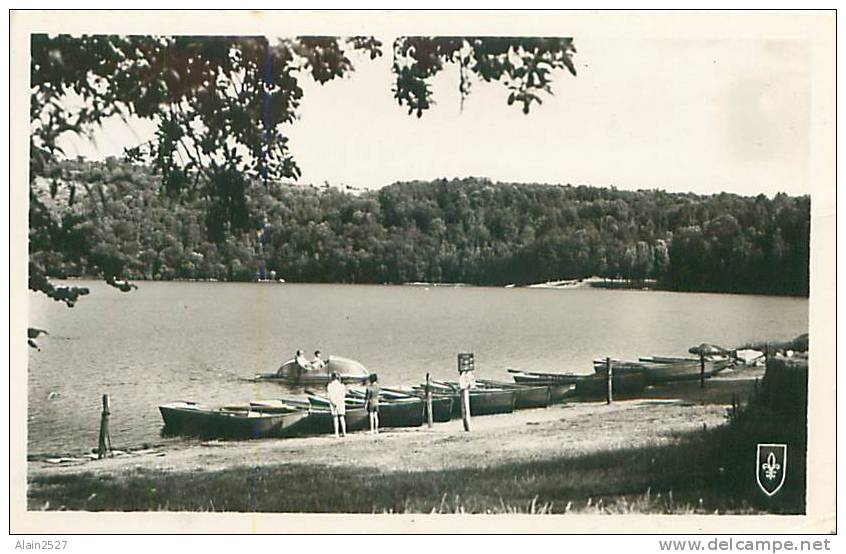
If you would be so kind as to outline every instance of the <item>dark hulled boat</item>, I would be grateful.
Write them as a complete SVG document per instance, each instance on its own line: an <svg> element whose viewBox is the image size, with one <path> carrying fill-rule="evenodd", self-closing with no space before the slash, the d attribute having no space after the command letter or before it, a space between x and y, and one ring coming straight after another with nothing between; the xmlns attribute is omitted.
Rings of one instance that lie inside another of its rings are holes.
<svg viewBox="0 0 846 554"><path fill-rule="evenodd" d="M485 387L495 388L514 391L515 409L524 409L546 407L551 403L551 396L549 387L545 385L516 384L490 380L480 380L476 382Z"/></svg>
<svg viewBox="0 0 846 554"><path fill-rule="evenodd" d="M308 426L309 411L300 409L289 408L272 413L267 413L245 409L205 408L190 402L174 402L158 406L164 422L164 432L168 434L188 436L196 436L201 438L250 439L293 436L304 432Z"/></svg>
<svg viewBox="0 0 846 554"><path fill-rule="evenodd" d="M329 434L334 432L331 412L327 409L312 408L307 419L307 434ZM345 415L346 427L347 432L363 431L369 428L369 418L365 409L361 407L351 408L347 407Z"/></svg>
<svg viewBox="0 0 846 554"><path fill-rule="evenodd" d="M733 361L727 357L705 358L703 371L702 362L698 359L692 359L661 357L656 356L640 358L639 362L644 364L643 371L650 383L660 383L677 381L698 380L701 374L706 378L710 378L729 367Z"/></svg>
<svg viewBox="0 0 846 554"><path fill-rule="evenodd" d="M665 357L647 357L635 362L629 361L611 360L612 372L616 375L622 374L639 373L643 374L648 384L657 384L676 381L697 380L702 376L709 378L730 366L731 361L727 358L705 358L703 373L702 362L698 359L673 358ZM594 368L597 375L605 375L607 371L607 360L594 360Z"/></svg>
<svg viewBox="0 0 846 554"><path fill-rule="evenodd" d="M540 373L534 372L522 372L515 370L509 370L516 384L528 386L546 386L549 391L550 403L559 403L574 395L575 387L575 382L593 377L589 375L563 374ZM557 379L562 376L566 377L563 379Z"/></svg>
<svg viewBox="0 0 846 554"><path fill-rule="evenodd" d="M422 399L414 397L409 398L388 400L383 398L379 404L379 426L384 428L391 427L420 427L424 421L424 408ZM355 394L349 394L346 399L346 410L348 414L353 410L364 410L366 415L364 399ZM329 404L327 399L312 394L309 398L314 405L328 408ZM367 418L368 425L364 428L369 428L369 418Z"/></svg>
<svg viewBox="0 0 846 554"><path fill-rule="evenodd" d="M432 395L432 406L433 422L449 422L452 418L452 408L453 400L451 396L445 395ZM425 402L425 391L417 389L406 391L398 389L383 389L383 394L388 396L395 395L402 397L410 396L421 399L424 403L423 410L423 415L424 421L428 421L428 409Z"/></svg>
<svg viewBox="0 0 846 554"><path fill-rule="evenodd" d="M415 396L408 396L402 397L383 390L379 400L379 427L418 427L424 424L425 418L425 401ZM364 393L351 389L348 393L348 401L351 396L359 405L364 406Z"/></svg>
<svg viewBox="0 0 846 554"><path fill-rule="evenodd" d="M512 369L506 370L511 374L516 384L547 384L570 385L575 384L580 381L592 377L588 374L579 374L570 372L566 373L554 372L540 372Z"/></svg>
<svg viewBox="0 0 846 554"><path fill-rule="evenodd" d="M478 387L470 389L470 408L471 416L500 414L513 412L515 404L515 392L511 390ZM434 396L449 396L452 401L452 417L461 417L461 403L459 389L457 383L442 382L438 381L431 384ZM424 391L425 385L415 387L419 391Z"/></svg>
<svg viewBox="0 0 846 554"><path fill-rule="evenodd" d="M612 380L613 394L622 396L633 395L642 392L647 385L647 381L643 373L629 372L631 373L612 374ZM607 390L607 374L598 374L593 377L581 380L575 384L575 394L580 397L585 398L605 397Z"/></svg>

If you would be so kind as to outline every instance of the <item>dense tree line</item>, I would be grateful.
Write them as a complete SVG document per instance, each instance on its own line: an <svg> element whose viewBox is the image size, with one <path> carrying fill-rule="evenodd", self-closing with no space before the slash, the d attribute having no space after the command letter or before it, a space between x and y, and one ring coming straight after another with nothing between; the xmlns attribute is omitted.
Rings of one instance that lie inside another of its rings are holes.
<svg viewBox="0 0 846 554"><path fill-rule="evenodd" d="M161 176L145 165L109 159L106 163L67 161L51 166L32 188L36 209L30 216L51 222L51 240L65 240L65 245L42 245L31 232L31 257L53 277L77 275L115 275L131 279L190 279L255 280L262 268L290 282L397 283L418 281L471 283L485 285L518 284L594 276L635 280L656 279L661 288L679 290L808 295L810 198L783 195L746 197L725 193L709 196L653 190L631 191L585 186L495 183L479 178L398 183L378 190L356 193L330 188L241 180L246 189L243 204L224 206L186 190L180 197L161 193ZM249 221L246 232L228 227L229 216L220 210L242 210Z"/></svg>
<svg viewBox="0 0 846 554"><path fill-rule="evenodd" d="M238 237L250 230L253 222L247 204L252 180L297 179L301 173L290 149L287 126L296 121L303 94L302 82L312 81L322 85L354 73L354 65L383 56L383 42L371 36L312 36L278 37L256 36L52 35L35 33L30 38L30 237L34 247L29 262L29 288L71 306L88 290L82 287L56 287L49 281L44 259L56 259L60 265L84 265L123 291L129 286L118 279L115 271L129 267L125 254L113 247L100 247L111 240L84 235L91 228L69 221L75 239L69 244L64 227L51 219L36 190L46 180L51 180L51 194L57 195L65 180L55 174L58 161L66 159L61 138L70 133L89 138L98 126L109 119L135 117L152 121L157 128L154 139L125 148L125 158L150 165L160 177L160 188L173 199L187 198L205 211L206 233L215 245L227 242L242 244ZM410 114L420 117L435 103L432 80L447 67L458 68L461 103L465 102L475 82L499 83L508 90L502 99L527 114L551 92L555 72L576 74L574 41L571 37L397 36L391 44L394 100ZM153 274L194 273L200 252L192 250L188 262L153 270ZM244 271L235 263L242 255L214 252L213 259L233 260L225 266L233 279ZM75 192L61 191L73 201ZM97 243L98 252L86 248Z"/></svg>

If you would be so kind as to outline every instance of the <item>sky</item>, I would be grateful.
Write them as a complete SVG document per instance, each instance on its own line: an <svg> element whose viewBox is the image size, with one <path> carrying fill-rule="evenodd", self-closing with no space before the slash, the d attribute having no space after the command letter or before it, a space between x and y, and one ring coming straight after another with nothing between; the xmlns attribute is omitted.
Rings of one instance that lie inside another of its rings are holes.
<svg viewBox="0 0 846 554"><path fill-rule="evenodd" d="M386 55L374 61L353 57L356 69L349 77L322 85L306 83L299 119L286 130L293 154L303 173L299 182L376 188L398 181L475 176L506 182L536 182L707 193L725 191L748 195L786 193L793 195L809 193L812 78L809 47L803 42L785 40L575 37L577 77L559 71L552 85L554 94L525 116L518 105L506 105L507 90L502 84L477 82L461 109L457 68L449 66L433 81L436 105L418 120L393 100L390 45L394 37L381 37ZM153 127L149 122L109 122L96 132L94 143L78 138L67 139L68 154L101 159L152 137Z"/></svg>

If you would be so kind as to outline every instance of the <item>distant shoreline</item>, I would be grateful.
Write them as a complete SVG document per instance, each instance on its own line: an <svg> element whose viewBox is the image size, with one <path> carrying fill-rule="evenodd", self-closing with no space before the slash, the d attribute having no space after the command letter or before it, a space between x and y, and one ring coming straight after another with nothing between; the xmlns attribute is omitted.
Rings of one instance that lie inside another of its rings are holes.
<svg viewBox="0 0 846 554"><path fill-rule="evenodd" d="M289 281L284 279L260 281L256 280L226 280L211 278L138 279L128 278L127 281L144 283L152 282L201 283L246 283L276 285L344 285L367 286L395 286L449 288L471 287L496 289L501 288L554 290L567 290L588 288L614 290L654 291L661 292L715 294L728 294L746 296L757 296L803 298L807 300L808 296L789 294L768 294L756 292L746 292L715 290L685 290L661 288L654 279L646 279L642 281L633 281L616 278L595 277L547 281L543 283L492 285L470 283L434 282L417 281L390 283L300 281ZM59 277L51 276L48 278L59 281L103 281L103 278L95 276L71 276Z"/></svg>

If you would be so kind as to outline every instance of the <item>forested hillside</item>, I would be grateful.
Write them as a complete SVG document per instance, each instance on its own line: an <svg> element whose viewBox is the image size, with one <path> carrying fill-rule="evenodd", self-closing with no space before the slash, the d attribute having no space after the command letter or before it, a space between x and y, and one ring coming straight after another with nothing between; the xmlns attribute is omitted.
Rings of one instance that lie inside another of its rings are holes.
<svg viewBox="0 0 846 554"><path fill-rule="evenodd" d="M247 203L219 201L213 206L201 197L163 191L160 178L147 167L111 159L104 163L69 160L51 168L32 190L30 217L51 219L50 240L65 240L70 248L47 248L45 237L31 231L30 250L51 276L115 275L131 279L190 279L255 280L264 261L267 271L292 282L397 283L416 281L459 282L487 285L519 284L593 276L632 279L655 278L662 289L808 295L810 197L713 195L679 194L655 190L629 191L589 186L493 183L481 178L399 183L374 191L355 193L300 185L248 183ZM242 220L252 232L229 231L227 222ZM82 240L94 241L90 250L72 246Z"/></svg>

